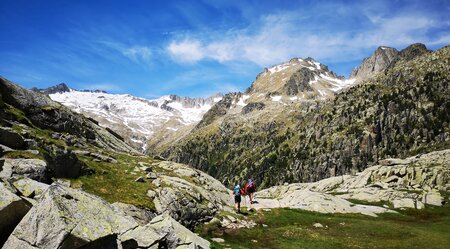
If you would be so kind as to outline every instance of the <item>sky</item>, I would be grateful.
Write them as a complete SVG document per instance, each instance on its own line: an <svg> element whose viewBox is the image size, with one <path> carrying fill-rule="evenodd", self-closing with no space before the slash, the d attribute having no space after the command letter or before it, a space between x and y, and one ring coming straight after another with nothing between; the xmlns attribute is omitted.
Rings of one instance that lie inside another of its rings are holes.
<svg viewBox="0 0 450 249"><path fill-rule="evenodd" d="M340 75L348 76L353 68L359 65L363 58L370 56L377 47L382 45L402 49L415 42L421 42L431 49L438 49L450 43L450 1L398 1L394 0L360 1L314 1L276 0L238 1L228 0L140 1L86 0L60 1L0 0L0 75L22 86L44 88L63 82L75 89L99 89L114 93L125 93L146 98L155 98L168 94L196 97L206 97L219 92L245 91L264 68L284 62L295 57L312 57Z"/></svg>

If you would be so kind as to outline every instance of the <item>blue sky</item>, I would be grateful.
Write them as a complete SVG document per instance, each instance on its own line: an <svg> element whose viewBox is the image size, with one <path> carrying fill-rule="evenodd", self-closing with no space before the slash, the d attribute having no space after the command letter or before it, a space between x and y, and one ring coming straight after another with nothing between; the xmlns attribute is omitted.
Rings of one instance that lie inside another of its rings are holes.
<svg viewBox="0 0 450 249"><path fill-rule="evenodd" d="M231 0L177 1L166 0L162 1L56 1L0 0L0 75L28 88L35 87L47 87L63 82L76 89L100 89L115 93L127 93L151 99L166 94L176 94L186 96L206 96L219 92L244 91L264 68L286 61L293 57L313 57L339 74L348 76L351 70L380 45L390 46L401 49L414 42L423 42L432 50L450 44L450 1L285 1L235 1Z"/></svg>

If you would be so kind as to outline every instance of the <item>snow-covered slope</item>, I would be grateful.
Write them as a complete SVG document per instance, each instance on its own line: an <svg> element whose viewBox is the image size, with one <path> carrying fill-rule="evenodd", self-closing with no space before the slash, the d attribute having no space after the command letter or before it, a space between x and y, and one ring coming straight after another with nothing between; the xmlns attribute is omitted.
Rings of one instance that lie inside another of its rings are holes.
<svg viewBox="0 0 450 249"><path fill-rule="evenodd" d="M269 94L277 97L272 99L277 102L282 99L299 100L304 100L317 98L323 98L327 96L332 96L337 92L354 85L355 79L346 79L342 76L338 76L326 66L310 58L303 59L299 58L294 58L287 62L267 68L260 74L252 85L247 93L260 94ZM284 96L283 98L278 96Z"/></svg>
<svg viewBox="0 0 450 249"><path fill-rule="evenodd" d="M214 103L220 101L221 95L214 96L206 99L181 97L174 95L170 95L164 96L158 99L150 100L133 96L126 94L113 94L97 91L79 91L71 89L69 91L65 91L49 94L50 98L67 106L78 113L82 113L98 121L103 126L110 128L118 133L136 147L146 150L146 145L148 140L157 133L161 132L166 133L172 133L187 126L192 126L201 120L204 113L209 110Z"/></svg>

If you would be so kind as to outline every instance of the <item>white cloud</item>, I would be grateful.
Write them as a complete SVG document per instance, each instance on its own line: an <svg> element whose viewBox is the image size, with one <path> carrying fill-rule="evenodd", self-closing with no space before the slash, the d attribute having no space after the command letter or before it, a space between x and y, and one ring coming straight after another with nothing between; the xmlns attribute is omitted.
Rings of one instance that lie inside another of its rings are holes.
<svg viewBox="0 0 450 249"><path fill-rule="evenodd" d="M448 44L450 40L448 35L429 37L428 30L441 26L442 22L435 21L432 16L427 16L411 14L405 14L389 17L366 14L368 26L357 30L342 29L329 27L325 29L314 29L314 22L310 23L306 20L298 17L303 13L286 12L267 16L259 20L257 25L252 24L245 28L238 30L230 30L223 32L212 31L199 34L191 33L179 40L172 40L167 48L173 59L179 61L192 63L203 60L213 60L223 63L231 61L246 61L265 67L288 60L293 57L304 57L311 56L319 60L342 62L349 61L367 56L367 50L381 45L392 46L401 48L415 42L423 42L427 44Z"/></svg>
<svg viewBox="0 0 450 249"><path fill-rule="evenodd" d="M136 46L128 48L122 49L123 56L124 55L130 59L135 62L149 62L152 54L151 50L147 47L143 46Z"/></svg>
<svg viewBox="0 0 450 249"><path fill-rule="evenodd" d="M205 56L204 52L205 50L200 42L200 41L192 39L185 39L179 42L175 41L171 42L167 48L168 51L173 58L182 62L195 62L200 60L204 58Z"/></svg>

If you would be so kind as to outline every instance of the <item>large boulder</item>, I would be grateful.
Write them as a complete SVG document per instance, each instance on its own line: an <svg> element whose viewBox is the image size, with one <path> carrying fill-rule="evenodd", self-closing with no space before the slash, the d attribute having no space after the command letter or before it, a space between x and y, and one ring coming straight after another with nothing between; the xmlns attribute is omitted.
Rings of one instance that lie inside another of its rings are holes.
<svg viewBox="0 0 450 249"><path fill-rule="evenodd" d="M161 248L178 249L182 248L203 249L210 248L210 243L192 232L183 226L167 214L155 217L151 222L144 226L140 226L123 234L120 238L123 249L140 248Z"/></svg>
<svg viewBox="0 0 450 249"><path fill-rule="evenodd" d="M33 207L17 226L2 248L17 248L21 247L30 248L76 248L80 247L87 248L118 248L117 241L118 237L128 231L137 227L138 225L132 218L125 215L106 202L99 198L79 190L67 188L53 183L42 196L38 204Z"/></svg>
<svg viewBox="0 0 450 249"><path fill-rule="evenodd" d="M2 144L13 149L23 149L27 145L26 144L23 137L12 129L7 127L0 127L0 144Z"/></svg>
<svg viewBox="0 0 450 249"><path fill-rule="evenodd" d="M47 182L49 178L47 174L47 164L45 161L38 159L3 159L3 163L0 163L0 178L8 179L15 175L24 176L29 178L35 180L42 182Z"/></svg>
<svg viewBox="0 0 450 249"><path fill-rule="evenodd" d="M30 198L37 198L47 190L49 186L48 184L43 183L27 178L20 178L20 179L13 181L12 185L20 192L21 196L27 197Z"/></svg>
<svg viewBox="0 0 450 249"><path fill-rule="evenodd" d="M149 192L149 196L153 196L156 210L159 214L168 213L173 218L189 228L193 228L198 224L212 219L217 212L223 210L228 210L232 200L228 189L215 179L208 175L198 170L177 163L169 162L162 162L157 165L165 170L169 170L179 177L162 175L152 181L156 185L162 185L163 187L156 189L155 192Z"/></svg>
<svg viewBox="0 0 450 249"><path fill-rule="evenodd" d="M30 208L25 201L16 195L6 188L4 184L0 182L0 247L4 243L15 227L26 214Z"/></svg>
<svg viewBox="0 0 450 249"><path fill-rule="evenodd" d="M168 215L161 215L156 217L150 222L149 226L156 230L168 234L165 238L168 248L180 248L205 249L210 248L210 243L206 240L200 237L192 232Z"/></svg>
<svg viewBox="0 0 450 249"><path fill-rule="evenodd" d="M356 205L340 197L318 192L311 191L307 189L292 189L288 192L286 192L274 199L270 198L263 198L260 193L265 191L258 192L255 196L258 202L257 204L253 204L253 207L257 209L274 208L294 208L323 213L359 213L371 216L375 216L379 213L391 212L390 210L381 207L361 205Z"/></svg>
<svg viewBox="0 0 450 249"><path fill-rule="evenodd" d="M54 177L71 178L77 178L81 174L82 170L83 164L78 158L74 152L65 148L61 148L56 146L52 146L48 149L52 152L47 159L49 162L49 174Z"/></svg>
<svg viewBox="0 0 450 249"><path fill-rule="evenodd" d="M156 215L155 213L147 209L143 208L139 208L133 205L124 203L117 202L112 205L119 209L127 215L130 216L135 219L136 222L140 225L145 225L149 223Z"/></svg>

